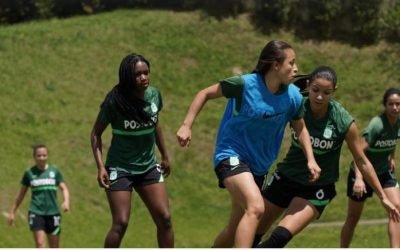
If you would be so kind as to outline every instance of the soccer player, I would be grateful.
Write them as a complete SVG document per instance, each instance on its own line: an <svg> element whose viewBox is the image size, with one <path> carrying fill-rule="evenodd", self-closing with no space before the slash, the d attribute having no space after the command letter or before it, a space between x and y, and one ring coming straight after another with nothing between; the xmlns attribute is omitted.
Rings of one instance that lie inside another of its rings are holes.
<svg viewBox="0 0 400 250"><path fill-rule="evenodd" d="M119 72L119 82L107 95L101 105L99 114L91 132L91 141L93 154L97 165L98 173L98 182L100 187L105 188L112 216L112 225L105 239L104 247L119 247L129 222L133 188L137 192L149 211L157 228L158 247L174 248L174 235L171 220L168 197L164 179L170 172L170 163L159 120L159 113L163 107L161 95L158 89L150 86L150 62L140 54L128 54L121 62ZM111 124L113 136L105 164L103 163L102 142L101 137L108 124ZM161 154L161 164L157 163L155 147L156 144Z"/></svg>
<svg viewBox="0 0 400 250"><path fill-rule="evenodd" d="M399 210L400 206L400 194L399 185L394 174L395 166L395 148L400 139L400 90L396 88L388 88L383 95L383 100L384 112L378 116L373 117L368 126L365 130L361 142L361 146L369 160L372 164L387 197ZM341 247L349 247L353 236L354 230L362 213L365 201L372 196L373 191L363 178L364 174L360 173L357 167L354 167L354 162L352 162L348 177L347 196L348 194L348 211L346 220L342 228L341 235ZM400 223L389 218L388 223L388 231L391 248L400 248Z"/></svg>
<svg viewBox="0 0 400 250"><path fill-rule="evenodd" d="M208 100L223 97L229 98L228 104L219 127L214 157L215 172L219 180L219 186L227 189L231 197L231 214L228 224L220 233L215 240L213 247L221 248L226 247L251 247L257 226L264 212L264 204L260 189L270 166L276 158L280 148L285 128L289 120L292 125L307 158L307 167L311 174L313 180L318 178L320 169L314 160L309 135L302 118L302 97L297 87L291 84L297 72L296 57L294 49L286 42L273 40L267 43L261 52L255 69L253 73L236 76L222 80L198 92L190 106L182 125L177 132L177 139L182 147L189 145L192 137L192 126L197 115Z"/></svg>
<svg viewBox="0 0 400 250"><path fill-rule="evenodd" d="M19 206L23 200L28 189L30 187L32 192L28 215L29 226L34 236L35 244L36 248L42 248L46 247L46 235L49 248L58 248L60 245L61 221L61 216L57 201L57 190L59 186L63 196L62 208L65 212L69 211L69 192L62 175L58 168L54 165L47 163L48 159L48 150L45 145L41 144L33 147L33 156L36 164L24 172L21 182L22 185L8 216L8 221L9 225L13 225L15 221L15 214Z"/></svg>
<svg viewBox="0 0 400 250"><path fill-rule="evenodd" d="M265 213L258 230L258 235L265 233L272 225L275 220L283 213L282 219L264 242L260 243L257 247L268 248L275 248L284 247L293 237L304 229L309 223L320 217L325 208L332 200L336 194L335 184L339 176L339 163L341 148L345 140L360 170L379 196L382 204L387 210L391 217L398 221L400 216L398 211L388 198L381 186L372 166L363 152L359 145L358 131L353 118L339 103L332 99L336 88L337 78L334 70L326 66L320 66L314 70L310 76L302 79L302 82L308 83L309 97L305 99L304 106L305 111L304 118L306 126L311 136L313 149L316 160L321 169L321 174L319 179L313 183L309 182L309 175L307 167L307 160L299 144L299 139L292 129L292 143L286 156L281 162L277 164L277 168L263 193L265 200Z"/></svg>

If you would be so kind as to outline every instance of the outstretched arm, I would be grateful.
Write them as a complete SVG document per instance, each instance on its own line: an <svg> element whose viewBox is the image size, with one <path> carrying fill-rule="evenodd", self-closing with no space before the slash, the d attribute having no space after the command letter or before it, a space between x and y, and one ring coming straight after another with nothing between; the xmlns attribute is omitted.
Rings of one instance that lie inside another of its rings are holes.
<svg viewBox="0 0 400 250"><path fill-rule="evenodd" d="M8 218L8 223L9 225L13 225L15 221L15 214L18 208L23 200L28 189L28 186L22 185L16 198L9 213Z"/></svg>
<svg viewBox="0 0 400 250"><path fill-rule="evenodd" d="M385 194L373 167L365 155L360 145L358 134L358 130L355 124L356 123L352 123L346 135L345 139L352 154L355 162L355 167L360 171L364 178L373 189L379 198L383 207L386 209L389 214L389 217L396 222L400 222L400 214L394 205L390 202Z"/></svg>
<svg viewBox="0 0 400 250"><path fill-rule="evenodd" d="M163 175L166 177L168 177L170 173L171 169L169 158L165 143L161 127L158 120L156 127L156 143L161 155L162 160L161 161L161 166L163 171Z"/></svg>
<svg viewBox="0 0 400 250"><path fill-rule="evenodd" d="M198 114L201 110L206 102L211 99L217 98L223 96L220 84L217 83L213 85L198 92L191 104L183 122L182 126L180 128L177 132L177 137L178 141L182 147L189 146L191 138L191 131L194 121Z"/></svg>
<svg viewBox="0 0 400 250"><path fill-rule="evenodd" d="M306 157L308 162L307 164L310 172L310 181L313 182L317 180L319 178L321 170L315 160L311 143L311 141L309 133L306 127L303 119L298 119L300 120L293 120L291 121L291 125L296 133L296 135Z"/></svg>

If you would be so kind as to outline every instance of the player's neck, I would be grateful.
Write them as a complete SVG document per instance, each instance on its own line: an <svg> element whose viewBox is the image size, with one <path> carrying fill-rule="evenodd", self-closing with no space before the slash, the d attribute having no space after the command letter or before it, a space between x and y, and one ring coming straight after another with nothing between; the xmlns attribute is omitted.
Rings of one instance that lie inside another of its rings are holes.
<svg viewBox="0 0 400 250"><path fill-rule="evenodd" d="M41 170L46 170L48 168L48 164L47 163L43 165L41 165L37 164L36 167Z"/></svg>

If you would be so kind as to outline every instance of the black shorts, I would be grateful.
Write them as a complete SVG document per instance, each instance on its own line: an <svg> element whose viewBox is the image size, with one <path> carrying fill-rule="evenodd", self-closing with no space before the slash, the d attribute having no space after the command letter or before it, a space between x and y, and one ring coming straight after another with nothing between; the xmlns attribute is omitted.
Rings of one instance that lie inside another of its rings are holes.
<svg viewBox="0 0 400 250"><path fill-rule="evenodd" d="M29 226L31 231L37 231L41 230L45 231L46 234L56 235L60 235L61 231L61 216L60 214L52 215L40 215L33 213L30 210L28 213L28 220Z"/></svg>
<svg viewBox="0 0 400 250"><path fill-rule="evenodd" d="M347 186L347 196L351 199L355 201L365 201L367 198L372 197L374 191L373 190L371 186L364 180L364 181L366 188L367 193L365 193L362 197L358 198L353 194L353 188L355 180L355 174L354 169L351 168L348 175ZM377 176L382 187L385 189L385 188L398 187L398 183L396 178L394 174L389 170L385 173Z"/></svg>
<svg viewBox="0 0 400 250"><path fill-rule="evenodd" d="M255 182L260 190L262 190L265 178L265 175L261 176L257 176L253 174L247 164L244 162L235 157L231 157L221 161L217 166L215 169L215 172L218 178L218 186L221 188L225 188L223 182L225 178L239 174L244 172L248 172L252 173Z"/></svg>
<svg viewBox="0 0 400 250"><path fill-rule="evenodd" d="M135 175L124 171L118 170L112 167L106 167L107 172L109 176L110 182L110 187L106 191L132 191L134 188L147 185L158 183L163 183L164 179L160 165L156 164L153 168L142 174Z"/></svg>
<svg viewBox="0 0 400 250"><path fill-rule="evenodd" d="M277 170L271 177L267 184L267 187L263 191L263 195L267 200L280 207L284 208L288 208L293 198L298 197L302 198L309 201L319 212L318 219L323 212L325 208L332 200L336 196L336 192L334 183L320 186L310 185L309 186L299 183L293 181L284 176Z"/></svg>

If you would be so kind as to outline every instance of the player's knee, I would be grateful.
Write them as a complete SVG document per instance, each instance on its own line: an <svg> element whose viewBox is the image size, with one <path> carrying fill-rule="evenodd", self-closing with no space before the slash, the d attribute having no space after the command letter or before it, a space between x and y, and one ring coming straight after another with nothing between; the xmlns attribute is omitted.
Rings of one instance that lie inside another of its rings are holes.
<svg viewBox="0 0 400 250"><path fill-rule="evenodd" d="M124 220L126 219L121 219L113 223L112 229L119 234L124 234L128 226L129 221L128 219Z"/></svg>
<svg viewBox="0 0 400 250"><path fill-rule="evenodd" d="M258 219L260 220L262 217L264 213L264 203L262 202L257 202L249 205L247 211L246 211L250 216L254 216Z"/></svg>
<svg viewBox="0 0 400 250"><path fill-rule="evenodd" d="M159 229L167 230L172 228L172 224L171 215L169 213L165 213L158 217L156 224L157 222L157 227L161 228Z"/></svg>
<svg viewBox="0 0 400 250"><path fill-rule="evenodd" d="M400 201L398 200L392 202L395 207L399 212L400 210Z"/></svg>
<svg viewBox="0 0 400 250"><path fill-rule="evenodd" d="M39 248L45 248L46 247L45 244L45 240L44 239L42 240L37 240L36 243L36 247Z"/></svg>

